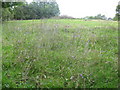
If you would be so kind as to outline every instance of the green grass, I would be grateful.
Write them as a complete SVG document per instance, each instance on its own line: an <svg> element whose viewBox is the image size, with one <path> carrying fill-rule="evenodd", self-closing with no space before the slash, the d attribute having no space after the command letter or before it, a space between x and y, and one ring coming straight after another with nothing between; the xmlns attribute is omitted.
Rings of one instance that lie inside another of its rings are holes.
<svg viewBox="0 0 120 90"><path fill-rule="evenodd" d="M0 21L0 89L2 89L2 23Z"/></svg>
<svg viewBox="0 0 120 90"><path fill-rule="evenodd" d="M118 50L118 32L117 28L118 26L117 22L111 21L87 21L77 20L63 19L59 20L51 19L33 20L9 21L3 23L2 40L3 40L2 47L2 64L3 69L2 76L2 87L5 88L62 88L117 88L118 84L118 54L117 56Z"/></svg>

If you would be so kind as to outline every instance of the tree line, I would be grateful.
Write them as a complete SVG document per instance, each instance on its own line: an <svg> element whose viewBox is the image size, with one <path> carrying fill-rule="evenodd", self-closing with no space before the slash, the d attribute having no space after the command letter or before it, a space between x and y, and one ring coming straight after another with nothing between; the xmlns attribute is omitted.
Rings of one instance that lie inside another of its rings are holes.
<svg viewBox="0 0 120 90"><path fill-rule="evenodd" d="M108 18L104 15L99 14L95 16L87 16L82 19L97 19L106 20Z"/></svg>
<svg viewBox="0 0 120 90"><path fill-rule="evenodd" d="M27 2L2 2L2 18L3 22L5 20L15 20L13 19L18 20L22 20L35 19L48 18L56 16L58 16L60 13L58 4L54 1L52 2L33 2L28 4Z"/></svg>
<svg viewBox="0 0 120 90"><path fill-rule="evenodd" d="M2 11L2 15L0 15L0 19L1 17L3 21L8 20L21 20L36 19L49 18L57 16L59 16L60 12L59 7L57 3L57 2L50 0L53 2L33 2L29 4L23 0L25 2L1 2L0 0L0 6L2 6L2 10L0 7L0 11ZM107 19L105 15L98 14L97 16L88 16L83 19L87 19L85 18L89 19L100 19L105 20ZM115 20L120 20L120 14L119 16L120 10L120 5L117 5L116 9L116 13L114 18L112 19ZM64 17L59 17L62 18L66 18L66 16L62 16ZM69 18L71 18L70 16Z"/></svg>

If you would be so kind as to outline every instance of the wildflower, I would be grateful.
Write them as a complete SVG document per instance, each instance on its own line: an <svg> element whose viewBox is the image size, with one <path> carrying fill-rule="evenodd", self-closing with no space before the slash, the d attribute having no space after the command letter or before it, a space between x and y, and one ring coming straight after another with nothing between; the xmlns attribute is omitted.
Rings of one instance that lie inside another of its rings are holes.
<svg viewBox="0 0 120 90"><path fill-rule="evenodd" d="M80 77L84 78L85 77L81 74L80 73Z"/></svg>
<svg viewBox="0 0 120 90"><path fill-rule="evenodd" d="M71 76L70 79L72 80L74 77L75 76Z"/></svg>

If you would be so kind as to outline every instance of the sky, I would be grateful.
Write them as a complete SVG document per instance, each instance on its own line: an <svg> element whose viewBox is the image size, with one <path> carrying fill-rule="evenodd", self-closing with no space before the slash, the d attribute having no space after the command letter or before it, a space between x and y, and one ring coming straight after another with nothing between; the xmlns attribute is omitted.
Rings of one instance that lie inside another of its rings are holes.
<svg viewBox="0 0 120 90"><path fill-rule="evenodd" d="M58 3L60 11L61 14L59 15L66 15L71 16L77 18L81 18L87 16L94 16L98 14L101 14L107 16L105 17L109 17L113 18L114 17L116 12L115 9L116 11L116 5L117 7L118 3L120 0L56 0L57 4ZM34 1L32 0L25 0L29 2Z"/></svg>

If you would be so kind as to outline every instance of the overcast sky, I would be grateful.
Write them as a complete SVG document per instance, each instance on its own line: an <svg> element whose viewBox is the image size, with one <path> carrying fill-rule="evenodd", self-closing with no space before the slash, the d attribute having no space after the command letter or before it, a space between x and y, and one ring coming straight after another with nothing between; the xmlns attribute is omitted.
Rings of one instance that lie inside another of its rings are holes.
<svg viewBox="0 0 120 90"><path fill-rule="evenodd" d="M120 0L56 0L59 6L60 11L61 15L66 15L75 17L79 18L87 16L94 16L100 13L101 14L103 14L108 17L112 17L112 18L114 17L116 12L115 11L116 7L118 4L118 3ZM34 0L25 0L30 2Z"/></svg>

